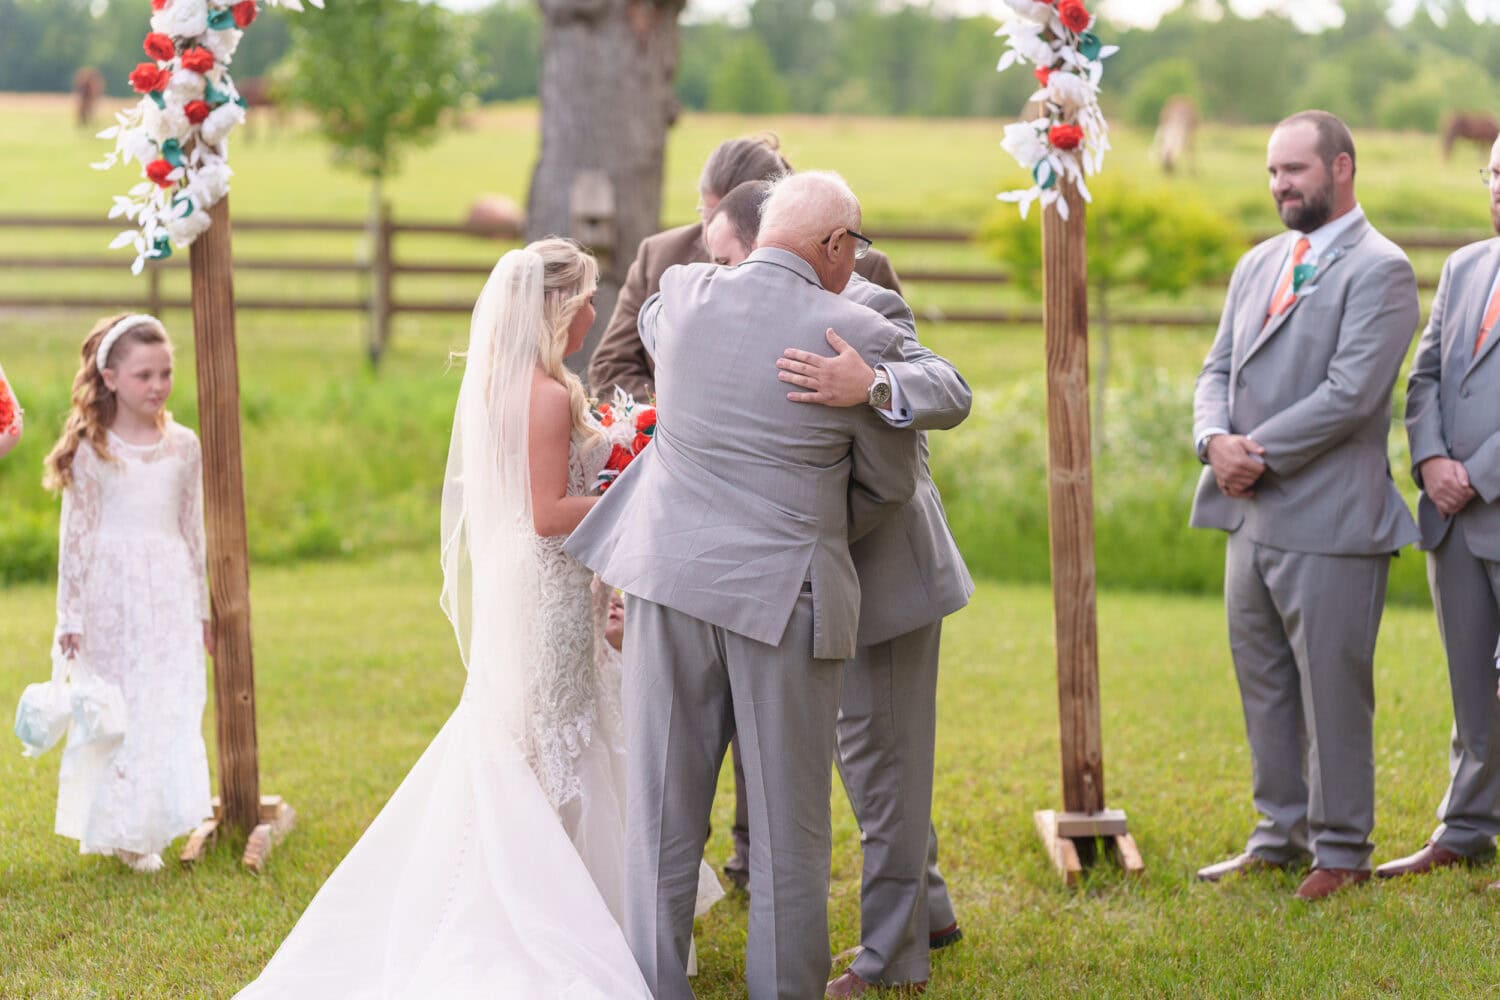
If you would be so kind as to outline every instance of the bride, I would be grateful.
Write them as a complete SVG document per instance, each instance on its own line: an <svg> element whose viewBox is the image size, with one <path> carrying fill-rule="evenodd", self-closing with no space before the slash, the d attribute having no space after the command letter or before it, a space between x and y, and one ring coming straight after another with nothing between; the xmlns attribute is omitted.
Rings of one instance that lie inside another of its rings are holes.
<svg viewBox="0 0 1500 1000"><path fill-rule="evenodd" d="M442 505L443 607L453 625L469 676L458 707L379 815L315 897L279 951L241 998L549 997L614 999L650 997L619 926L623 903L624 753L619 720L619 659L602 639L609 595L594 593L591 572L562 551L562 541L596 502L588 493L610 450L589 414L582 386L561 360L579 347L594 318L595 260L571 240L549 238L503 255L476 302L451 441ZM702 905L722 894L710 872L699 893Z"/></svg>

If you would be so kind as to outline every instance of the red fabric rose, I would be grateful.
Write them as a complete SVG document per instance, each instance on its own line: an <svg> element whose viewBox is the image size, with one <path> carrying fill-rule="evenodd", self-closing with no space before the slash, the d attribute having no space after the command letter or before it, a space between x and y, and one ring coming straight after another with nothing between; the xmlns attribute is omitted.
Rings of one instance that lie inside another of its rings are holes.
<svg viewBox="0 0 1500 1000"><path fill-rule="evenodd" d="M145 37L143 44L144 51L154 59L164 61L171 59L176 54L175 46L170 37L164 34L152 32Z"/></svg>
<svg viewBox="0 0 1500 1000"><path fill-rule="evenodd" d="M638 414L635 420L635 428L639 431L649 434L654 428L656 424L656 413L654 409L648 409Z"/></svg>
<svg viewBox="0 0 1500 1000"><path fill-rule="evenodd" d="M645 433L638 433L634 438L632 442L632 450L634 454L640 454L646 446L650 444L652 439L650 435Z"/></svg>
<svg viewBox="0 0 1500 1000"><path fill-rule="evenodd" d="M212 109L206 101L200 99L191 101L184 105L184 114L191 123L196 124L200 123L210 114Z"/></svg>
<svg viewBox="0 0 1500 1000"><path fill-rule="evenodd" d="M237 27L242 29L250 25L256 18L258 11L255 0L244 0L233 5L232 10L233 18Z"/></svg>
<svg viewBox="0 0 1500 1000"><path fill-rule="evenodd" d="M597 410L597 417L602 427L608 427L612 425L614 421L614 416L611 407L607 404L601 404Z"/></svg>
<svg viewBox="0 0 1500 1000"><path fill-rule="evenodd" d="M159 12L166 6L168 0L150 0L152 10Z"/></svg>
<svg viewBox="0 0 1500 1000"><path fill-rule="evenodd" d="M1051 68L1043 67L1038 67L1033 71L1035 77L1043 87L1047 86L1052 70Z"/></svg>
<svg viewBox="0 0 1500 1000"><path fill-rule="evenodd" d="M0 434L7 432L14 426L16 416L15 407L12 401L10 392L5 382L0 379Z"/></svg>
<svg viewBox="0 0 1500 1000"><path fill-rule="evenodd" d="M1048 137L1050 144L1055 148L1062 150L1071 150L1077 148L1085 137L1081 127L1073 124L1061 124L1052 126L1049 130Z"/></svg>
<svg viewBox="0 0 1500 1000"><path fill-rule="evenodd" d="M136 92L144 94L165 89L170 79L170 73L153 63L142 62L138 64L130 74L129 81Z"/></svg>
<svg viewBox="0 0 1500 1000"><path fill-rule="evenodd" d="M1059 0L1057 8L1059 17L1067 29L1076 33L1086 30L1092 18L1081 0Z"/></svg>
<svg viewBox="0 0 1500 1000"><path fill-rule="evenodd" d="M157 159L148 164L145 169L146 176L160 187L165 188L171 187L175 182L168 179L168 175L175 169L171 163L164 159Z"/></svg>
<svg viewBox="0 0 1500 1000"><path fill-rule="evenodd" d="M205 48L195 47L184 52L181 60L183 68L199 73L206 73L214 67L215 62L213 54Z"/></svg>
<svg viewBox="0 0 1500 1000"><path fill-rule="evenodd" d="M632 454L620 445L613 445L605 468L617 472L623 471L633 458Z"/></svg>

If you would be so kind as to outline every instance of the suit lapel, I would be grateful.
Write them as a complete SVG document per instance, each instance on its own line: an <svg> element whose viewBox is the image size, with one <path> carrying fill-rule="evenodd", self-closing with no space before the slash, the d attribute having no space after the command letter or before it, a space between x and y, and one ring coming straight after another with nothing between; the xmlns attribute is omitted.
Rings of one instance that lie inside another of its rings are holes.
<svg viewBox="0 0 1500 1000"><path fill-rule="evenodd" d="M1249 331L1248 344L1240 358L1241 365L1254 353L1285 319L1287 311L1268 320L1266 315L1285 266L1290 249L1290 244L1295 243L1296 234L1289 232L1276 239L1276 249L1265 254L1248 286L1253 291L1241 302L1236 319L1236 329Z"/></svg>
<svg viewBox="0 0 1500 1000"><path fill-rule="evenodd" d="M1461 330L1461 342L1466 360L1465 377L1486 357L1493 351L1497 340L1500 340L1500 321L1496 329L1492 329L1486 341L1477 354L1473 349L1497 272L1500 268L1500 239L1492 240L1489 252L1476 262L1473 279L1465 284L1471 291L1466 297Z"/></svg>
<svg viewBox="0 0 1500 1000"><path fill-rule="evenodd" d="M1304 285L1304 289L1317 287L1326 277L1330 270L1352 251L1369 229L1368 222L1362 219L1350 226L1337 243L1322 254L1315 273ZM1279 314L1270 318L1246 352L1242 363L1255 353L1277 332L1283 327L1307 295L1299 295ZM1274 275L1272 289L1274 295L1275 282L1279 282L1286 258L1284 253L1277 258L1283 266L1277 268ZM1287 233L1288 237L1295 241L1295 234ZM1267 309L1271 298L1267 295Z"/></svg>

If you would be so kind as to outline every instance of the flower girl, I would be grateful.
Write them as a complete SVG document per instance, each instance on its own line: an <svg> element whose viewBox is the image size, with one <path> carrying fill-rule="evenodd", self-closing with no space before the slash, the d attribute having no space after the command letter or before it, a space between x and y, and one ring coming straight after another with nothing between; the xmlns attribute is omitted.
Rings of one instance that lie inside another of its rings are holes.
<svg viewBox="0 0 1500 1000"><path fill-rule="evenodd" d="M74 715L61 765L55 833L80 841L81 853L112 854L137 871L152 872L162 868L161 851L211 813L209 778L201 724L206 695L204 648L212 650L206 582L200 447L194 432L173 422L164 407L172 386L172 350L164 327L154 316L130 315L100 320L84 342L69 415L62 436L46 459L46 486L62 492L57 620L57 644L74 685L117 694L123 708L121 734L101 737Z"/></svg>

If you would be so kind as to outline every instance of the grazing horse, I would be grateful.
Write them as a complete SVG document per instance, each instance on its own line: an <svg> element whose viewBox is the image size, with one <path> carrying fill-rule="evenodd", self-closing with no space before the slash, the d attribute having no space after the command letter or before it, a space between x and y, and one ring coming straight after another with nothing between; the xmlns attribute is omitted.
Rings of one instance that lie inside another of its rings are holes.
<svg viewBox="0 0 1500 1000"><path fill-rule="evenodd" d="M1484 112L1456 112L1450 118L1444 132L1443 143L1443 157L1445 161L1449 159L1454 145L1460 139L1473 141L1488 150L1500 134L1500 123L1494 115Z"/></svg>
<svg viewBox="0 0 1500 1000"><path fill-rule="evenodd" d="M72 92L75 98L76 114L76 123L79 128L87 128L92 124L97 104L105 89L105 80L103 75L96 67L84 66L78 69L73 77Z"/></svg>
<svg viewBox="0 0 1500 1000"><path fill-rule="evenodd" d="M1178 163L1190 156L1195 160L1195 137L1199 124L1199 112L1195 101L1189 96L1177 95L1168 99L1163 106L1159 116L1159 123L1151 145L1152 155L1164 173L1172 173Z"/></svg>

